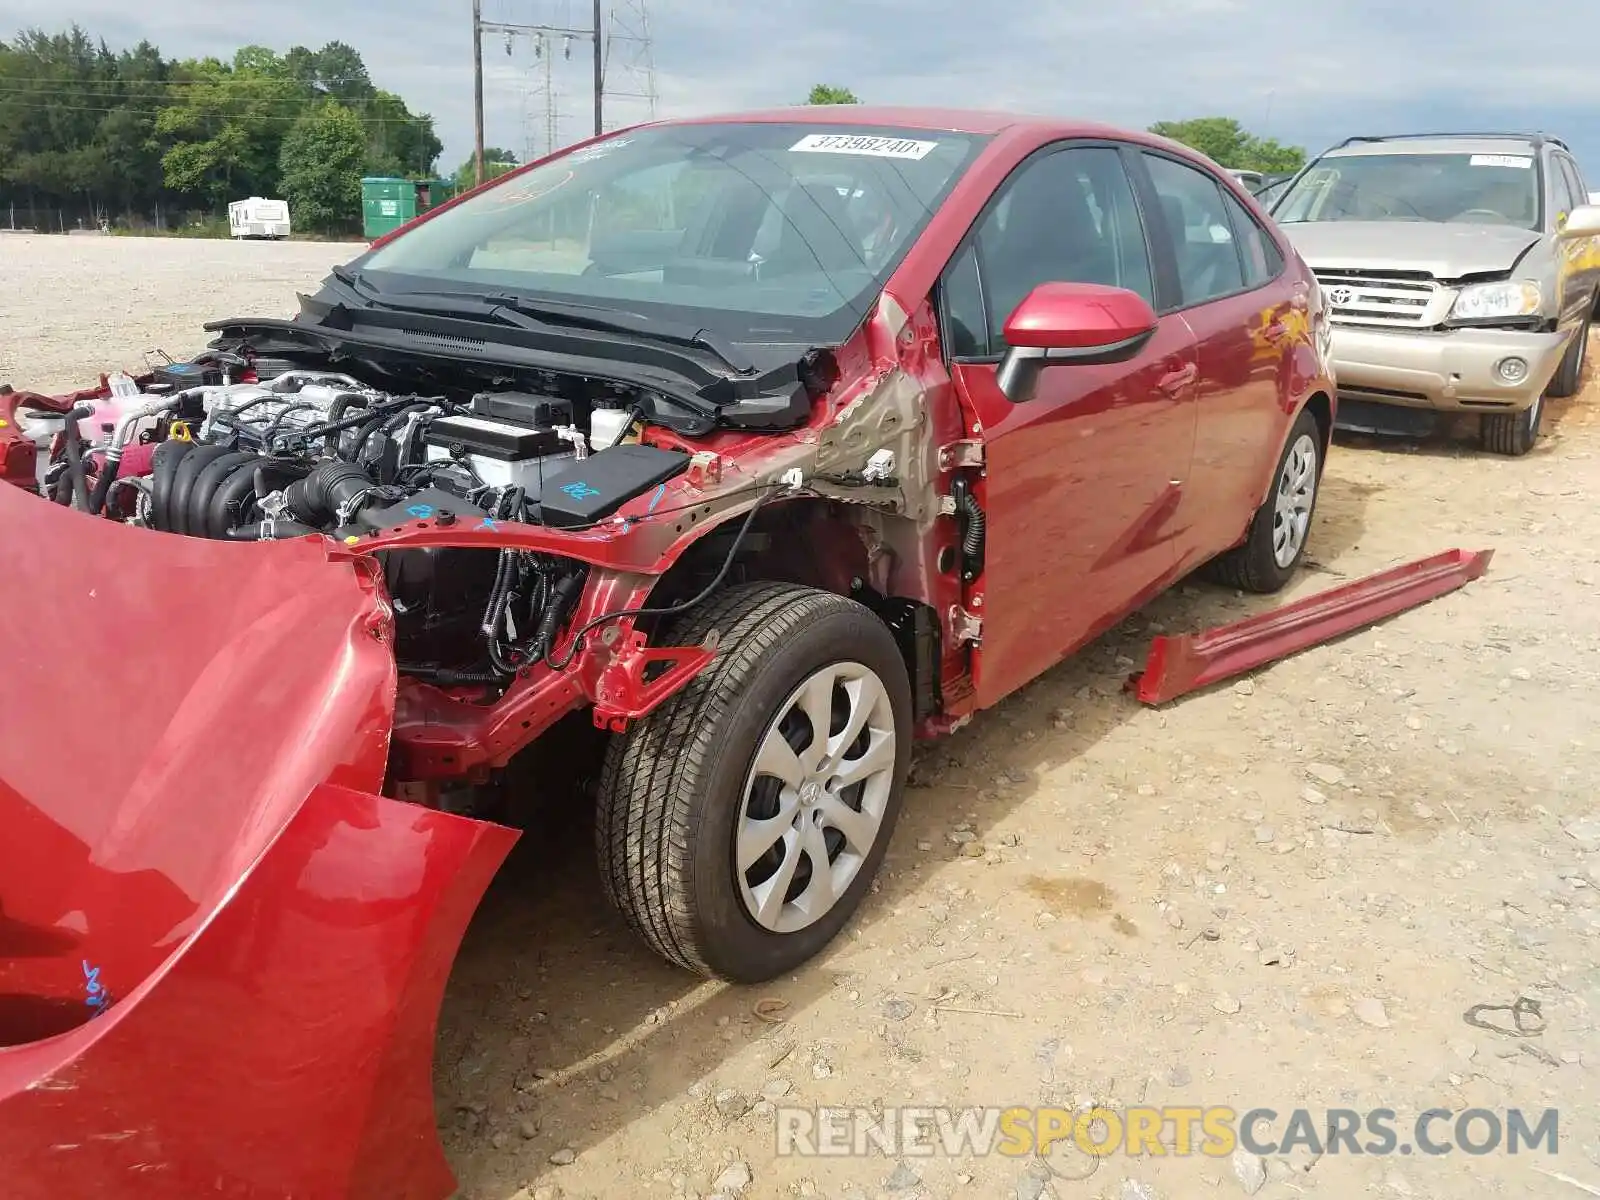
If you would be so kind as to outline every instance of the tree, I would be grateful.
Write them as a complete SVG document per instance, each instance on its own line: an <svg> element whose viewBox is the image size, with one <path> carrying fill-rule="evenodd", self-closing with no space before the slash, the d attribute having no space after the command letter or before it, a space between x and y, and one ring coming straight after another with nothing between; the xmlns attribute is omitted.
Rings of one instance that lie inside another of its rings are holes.
<svg viewBox="0 0 1600 1200"><path fill-rule="evenodd" d="M0 212L52 229L118 216L159 218L200 208L218 214L228 201L252 194L280 196L284 138L300 120L329 100L338 101L363 132L363 159L350 174L433 175L441 148L431 116L411 113L400 96L377 88L355 47L334 41L317 50L296 46L283 55L263 45L243 45L229 56L169 61L148 41L117 53L76 25L57 35L31 29L0 43Z"/></svg>
<svg viewBox="0 0 1600 1200"><path fill-rule="evenodd" d="M484 152L485 174L485 181L497 178L515 169L519 164L518 156L514 152L494 147L486 147ZM475 156L469 156L454 173L454 181L458 192L464 191L476 186Z"/></svg>
<svg viewBox="0 0 1600 1200"><path fill-rule="evenodd" d="M813 86L806 103L810 105L858 104L859 100L851 90L845 87L820 83Z"/></svg>
<svg viewBox="0 0 1600 1200"><path fill-rule="evenodd" d="M1181 143L1205 155L1224 168L1260 171L1264 173L1286 173L1298 170L1307 160L1303 147L1285 146L1270 138L1259 138L1245 130L1238 120L1224 117L1203 117L1179 121L1159 122L1149 127L1151 132Z"/></svg>
<svg viewBox="0 0 1600 1200"><path fill-rule="evenodd" d="M299 119L283 140L281 155L281 191L290 205L296 225L315 232L335 232L352 226L360 215L362 169L367 153L367 133L359 118L337 101L324 101Z"/></svg>

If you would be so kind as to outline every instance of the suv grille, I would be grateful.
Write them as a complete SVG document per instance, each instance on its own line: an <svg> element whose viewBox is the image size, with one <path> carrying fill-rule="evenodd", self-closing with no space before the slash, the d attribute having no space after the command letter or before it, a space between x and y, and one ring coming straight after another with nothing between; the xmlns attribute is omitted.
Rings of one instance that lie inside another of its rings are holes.
<svg viewBox="0 0 1600 1200"><path fill-rule="evenodd" d="M1319 270L1314 273L1330 306L1331 318L1335 323L1381 327L1420 328L1437 324L1444 314L1435 312L1435 302L1441 291L1439 284L1426 276L1397 276L1355 271Z"/></svg>

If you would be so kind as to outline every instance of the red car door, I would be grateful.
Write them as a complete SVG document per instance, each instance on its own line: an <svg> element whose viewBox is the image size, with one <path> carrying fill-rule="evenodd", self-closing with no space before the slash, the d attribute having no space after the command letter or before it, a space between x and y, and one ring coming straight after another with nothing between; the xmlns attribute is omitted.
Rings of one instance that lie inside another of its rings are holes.
<svg viewBox="0 0 1600 1200"><path fill-rule="evenodd" d="M987 515L984 574L964 597L969 610L983 619L981 642L972 659L979 706L992 703L1035 677L1174 580L1178 563L1171 533L1193 447L1196 364L1193 338L1181 317L1162 318L1152 338L1128 361L1094 365L1059 363L1042 368L1033 400L1014 405L1000 390L995 379L1005 320L1034 287L1047 282L1088 282L1127 288L1154 302L1156 272L1122 150L1107 143L1070 143L1046 148L1028 159L1005 181L946 272L940 292L953 378L979 429L987 461L978 494Z"/></svg>
<svg viewBox="0 0 1600 1200"><path fill-rule="evenodd" d="M1179 514L1179 552L1183 570L1191 570L1238 542L1262 499L1261 489L1281 451L1293 407L1288 355L1307 329L1308 298L1304 287L1296 288L1273 241L1230 191L1208 172L1159 152L1147 151L1140 156L1166 238L1174 248L1182 317L1195 335L1200 375L1196 400L1197 426L1193 462Z"/></svg>

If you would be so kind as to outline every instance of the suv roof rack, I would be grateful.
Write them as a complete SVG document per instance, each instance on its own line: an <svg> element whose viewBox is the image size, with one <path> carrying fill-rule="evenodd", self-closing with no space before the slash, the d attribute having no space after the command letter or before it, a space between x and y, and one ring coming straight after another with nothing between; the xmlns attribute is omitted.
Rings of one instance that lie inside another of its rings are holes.
<svg viewBox="0 0 1600 1200"><path fill-rule="evenodd" d="M1446 132L1394 134L1386 135L1356 135L1347 138L1332 149L1340 149L1353 144L1408 139L1499 138L1529 141L1536 150L1548 144L1570 152L1570 147L1561 139L1542 133L1496 131L1486 132L1457 131Z"/></svg>

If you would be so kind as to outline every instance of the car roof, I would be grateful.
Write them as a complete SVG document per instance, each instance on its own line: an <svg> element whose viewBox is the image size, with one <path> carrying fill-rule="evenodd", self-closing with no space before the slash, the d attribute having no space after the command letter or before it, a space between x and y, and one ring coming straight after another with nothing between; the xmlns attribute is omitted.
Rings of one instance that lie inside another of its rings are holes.
<svg viewBox="0 0 1600 1200"><path fill-rule="evenodd" d="M1441 135L1437 136L1392 138L1358 141L1329 151L1325 157L1340 157L1405 154L1509 154L1521 156L1534 156L1539 148L1531 138L1514 136L1472 135Z"/></svg>
<svg viewBox="0 0 1600 1200"><path fill-rule="evenodd" d="M930 132L943 131L981 135L993 135L1012 130L1030 130L1052 137L1112 137L1154 145L1166 143L1155 136L1096 123L1068 118L979 109L846 104L840 105L806 105L665 119L655 124L766 123L791 123L842 127L885 126Z"/></svg>

